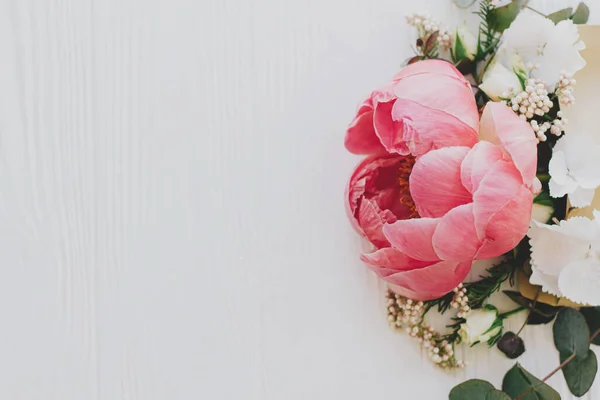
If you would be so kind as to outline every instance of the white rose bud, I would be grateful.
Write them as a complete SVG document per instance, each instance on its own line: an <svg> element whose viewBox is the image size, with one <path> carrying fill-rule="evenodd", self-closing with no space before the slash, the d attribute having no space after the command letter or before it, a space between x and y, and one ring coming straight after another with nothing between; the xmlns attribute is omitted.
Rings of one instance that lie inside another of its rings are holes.
<svg viewBox="0 0 600 400"><path fill-rule="evenodd" d="M486 342L502 333L503 327L502 319L498 315L498 310L493 305L488 305L483 308L477 309L470 312L466 317L466 321L460 327L459 334L464 343L470 345L474 345L482 342Z"/></svg>
<svg viewBox="0 0 600 400"><path fill-rule="evenodd" d="M473 60L477 52L477 38L470 32L466 26L456 29L455 36L453 42L453 52L455 60L458 61L465 59Z"/></svg>
<svg viewBox="0 0 600 400"><path fill-rule="evenodd" d="M499 97L501 97L503 93L508 93L511 88L520 93L521 84L516 74L501 64L499 63L494 63L483 76L483 80L479 87L492 101L499 101Z"/></svg>

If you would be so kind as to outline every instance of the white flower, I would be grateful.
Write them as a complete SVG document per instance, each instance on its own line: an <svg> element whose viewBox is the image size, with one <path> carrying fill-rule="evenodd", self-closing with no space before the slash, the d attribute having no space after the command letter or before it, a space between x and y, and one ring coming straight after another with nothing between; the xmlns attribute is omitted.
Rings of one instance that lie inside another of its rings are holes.
<svg viewBox="0 0 600 400"><path fill-rule="evenodd" d="M516 73L510 70L503 65L495 61L484 74L482 82L479 87L492 101L499 101L499 98L505 96L515 90L520 93L521 85Z"/></svg>
<svg viewBox="0 0 600 400"><path fill-rule="evenodd" d="M454 56L457 61L462 60L467 58L473 60L477 52L477 39L470 31L466 26L462 26L464 27L457 28L453 42L453 48Z"/></svg>
<svg viewBox="0 0 600 400"><path fill-rule="evenodd" d="M548 225L540 223L534 221L528 233L530 239L532 272L530 279L531 284L541 285L543 291L561 297L565 297L577 303L596 306L600 304L600 227L599 223L600 215L599 211L594 211L595 221L584 217L574 217L565 221L561 221L559 225Z"/></svg>
<svg viewBox="0 0 600 400"><path fill-rule="evenodd" d="M554 213L554 207L549 205L545 205L534 203L532 211L532 220L542 223L547 223L550 219Z"/></svg>
<svg viewBox="0 0 600 400"><path fill-rule="evenodd" d="M520 13L512 24L503 34L503 42L499 50L502 63L510 69L516 66L533 66L531 73L533 77L538 78L546 83L548 91L553 92L562 73L573 74L585 66L585 61L578 51L585 49L584 43L580 41L577 26L570 20L561 21L556 25L548 19L529 10L525 10Z"/></svg>
<svg viewBox="0 0 600 400"><path fill-rule="evenodd" d="M500 334L503 328L502 320L498 315L498 311L493 305L488 305L485 307L471 311L466 317L466 321L461 325L458 333L463 341L469 345L474 345L480 342L486 342Z"/></svg>
<svg viewBox="0 0 600 400"><path fill-rule="evenodd" d="M590 205L593 199L595 190L600 184L600 146L596 144L593 137L586 133L569 133L558 140L553 150L553 154L549 164L549 171L551 178L549 183L550 195L554 197L562 197L568 193L571 204L575 207L584 207Z"/></svg>

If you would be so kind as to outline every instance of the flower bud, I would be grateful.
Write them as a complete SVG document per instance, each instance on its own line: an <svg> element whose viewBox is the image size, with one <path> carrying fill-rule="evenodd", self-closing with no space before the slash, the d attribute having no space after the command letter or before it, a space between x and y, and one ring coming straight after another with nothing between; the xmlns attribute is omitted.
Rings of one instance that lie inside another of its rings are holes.
<svg viewBox="0 0 600 400"><path fill-rule="evenodd" d="M477 53L477 40L475 36L464 26L462 27L457 29L455 35L453 42L453 56L456 61L460 61L465 59L474 60L475 56Z"/></svg>
<svg viewBox="0 0 600 400"><path fill-rule="evenodd" d="M483 80L479 87L493 101L498 101L504 92L510 92L511 88L519 92L521 87L520 81L515 73L499 63L494 63L483 76Z"/></svg>
<svg viewBox="0 0 600 400"><path fill-rule="evenodd" d="M465 343L469 345L474 345L483 342L490 342L497 338L501 333L503 329L503 320L499 317L497 308L491 305L486 305L485 307L471 311L465 318L465 322L461 324L458 334Z"/></svg>
<svg viewBox="0 0 600 400"><path fill-rule="evenodd" d="M540 204L534 203L532 210L532 218L533 220L544 224L548 222L551 218L554 213L554 207L547 205Z"/></svg>
<svg viewBox="0 0 600 400"><path fill-rule="evenodd" d="M525 348L523 340L518 336L514 333L509 331L510 332L506 332L498 342L497 346L499 350L503 352L509 359L516 359L525 352Z"/></svg>

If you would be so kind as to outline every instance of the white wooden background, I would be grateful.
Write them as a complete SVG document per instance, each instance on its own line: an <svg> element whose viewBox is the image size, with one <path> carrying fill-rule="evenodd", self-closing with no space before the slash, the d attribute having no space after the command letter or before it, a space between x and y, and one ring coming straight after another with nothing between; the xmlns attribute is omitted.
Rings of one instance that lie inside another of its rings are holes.
<svg viewBox="0 0 600 400"><path fill-rule="evenodd" d="M466 356L472 365L463 373L445 374L435 369L406 336L389 331L383 314L383 287L358 259L360 241L347 223L343 207L344 182L358 158L344 152L343 133L362 97L393 74L411 51L403 14L428 9L457 24L470 16L452 7L450 0L87 0L0 0L0 398L8 400L218 400L444 399L453 384L468 377L488 378L497 384L512 362L481 349ZM525 339L539 339L521 360L524 366L542 376L558 364L548 328L530 330ZM548 11L573 2L541 0L535 4ZM600 22L600 1L590 0L593 22ZM551 382L567 394L560 374ZM600 399L600 383L587 399Z"/></svg>

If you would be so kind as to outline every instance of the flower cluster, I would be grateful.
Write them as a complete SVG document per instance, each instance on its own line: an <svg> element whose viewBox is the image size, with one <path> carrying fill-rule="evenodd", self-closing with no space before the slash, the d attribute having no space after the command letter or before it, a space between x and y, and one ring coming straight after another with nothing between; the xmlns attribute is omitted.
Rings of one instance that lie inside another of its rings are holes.
<svg viewBox="0 0 600 400"><path fill-rule="evenodd" d="M558 98L561 105L569 106L574 103L575 99L573 94L574 88L576 84L576 80L574 79L572 74L562 73L557 85L556 92Z"/></svg>
<svg viewBox="0 0 600 400"><path fill-rule="evenodd" d="M437 365L444 369L465 367L465 363L456 359L454 351L454 346L438 332L423 321L425 309L423 301L417 302L388 290L386 297L387 301L388 312L387 317L391 327L397 330L403 328L409 336L416 339L427 352L430 359Z"/></svg>
<svg viewBox="0 0 600 400"><path fill-rule="evenodd" d="M436 32L439 33L437 40L438 44L441 48L446 50L450 48L452 44L452 37L449 30L441 24L439 20L433 17L428 13L415 13L405 17L408 24L416 29L418 33L418 37L422 40L426 40L431 35Z"/></svg>
<svg viewBox="0 0 600 400"><path fill-rule="evenodd" d="M387 296L388 316L388 320L391 326L398 328L406 325L411 326L418 325L422 320L424 310L424 303L421 301L417 302L390 291L389 290Z"/></svg>
<svg viewBox="0 0 600 400"><path fill-rule="evenodd" d="M458 310L457 317L462 318L466 317L471 310L469 304L469 300L467 294L467 290L461 282L458 287L453 290L454 295L451 303L451 307Z"/></svg>
<svg viewBox="0 0 600 400"><path fill-rule="evenodd" d="M531 78L526 81L525 89L517 94L511 86L508 92L502 93L503 103L508 105L523 119L528 120L539 141L543 142L547 140L547 131L556 136L560 136L565 131L565 127L568 121L563 115L562 111L558 111L555 118L549 121L544 119L549 116L550 111L554 108L554 103L551 99L544 82L536 78ZM570 96L569 104L573 102L573 98L571 86L566 90L564 96ZM559 92L557 92L558 99L561 99Z"/></svg>

